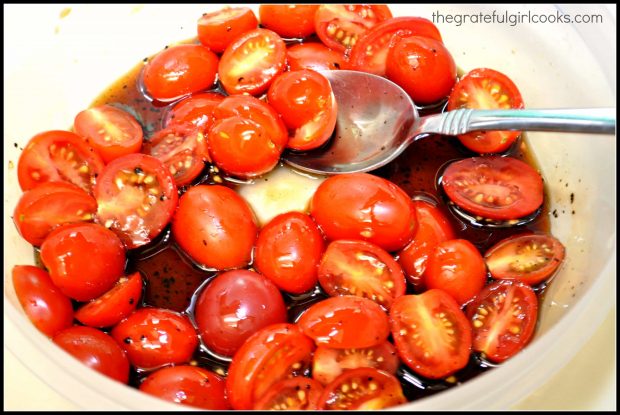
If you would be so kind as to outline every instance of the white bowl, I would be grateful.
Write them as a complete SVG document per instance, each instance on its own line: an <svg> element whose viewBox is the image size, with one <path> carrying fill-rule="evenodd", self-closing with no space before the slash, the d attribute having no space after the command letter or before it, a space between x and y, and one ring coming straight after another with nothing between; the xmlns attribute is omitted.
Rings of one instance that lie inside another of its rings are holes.
<svg viewBox="0 0 620 415"><path fill-rule="evenodd" d="M218 9L224 5L9 5L5 5L4 140L4 314L13 329L5 333L5 343L32 371L45 374L45 382L84 409L183 409L119 384L81 365L39 333L24 315L11 286L10 272L14 264L33 264L32 248L18 236L10 217L21 192L17 182L16 166L19 153L13 142L22 147L38 131L69 128L75 115L103 90L142 59L161 50L166 44L196 36L196 21L203 12ZM536 389L566 363L590 337L616 302L616 201L616 145L614 137L567 134L532 133L528 136L544 175L552 208L560 214L551 217L552 231L567 247L567 260L549 290L541 307L541 321L535 338L526 349L499 368L483 374L461 386L409 404L401 409L506 409ZM615 20L604 7L580 5L561 6L512 5L508 6L391 5L394 15L418 15L431 19L434 11L444 16L469 15L463 24L437 22L446 45L461 68L490 67L506 73L519 87L528 108L615 106ZM518 15L597 14L603 18L603 23L577 24L553 23L472 23L481 12L492 16L494 11L497 16ZM597 356L593 358L614 360L614 356Z"/></svg>

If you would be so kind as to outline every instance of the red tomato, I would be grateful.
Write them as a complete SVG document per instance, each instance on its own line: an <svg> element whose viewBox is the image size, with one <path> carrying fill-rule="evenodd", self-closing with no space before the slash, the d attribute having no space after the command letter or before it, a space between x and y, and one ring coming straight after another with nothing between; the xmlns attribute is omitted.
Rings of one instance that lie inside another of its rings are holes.
<svg viewBox="0 0 620 415"><path fill-rule="evenodd" d="M323 238L316 224L308 215L297 212L289 212L277 216L264 226L260 232L257 240L254 255L254 265L259 272L267 277L279 288L289 293L300 294L312 289L317 284L317 267L325 247Z"/></svg>
<svg viewBox="0 0 620 415"><path fill-rule="evenodd" d="M454 239L438 243L428 258L425 276L425 284L430 289L434 288L442 290L449 294L462 306L468 302L481 291L485 284L487 275L485 263L477 248L469 241L462 239Z"/></svg>
<svg viewBox="0 0 620 415"><path fill-rule="evenodd" d="M332 410L376 410L386 408L405 403L406 399L403 394L402 388L397 378L390 374L373 368L365 367L346 371L326 387L319 401L319 409Z"/></svg>
<svg viewBox="0 0 620 415"><path fill-rule="evenodd" d="M84 138L98 152L105 163L107 163L116 158L128 154L140 152L143 140L143 131L141 126L133 115L119 108L109 105L103 105L87 109L77 114L74 121L74 129L75 133Z"/></svg>
<svg viewBox="0 0 620 415"><path fill-rule="evenodd" d="M516 85L505 75L491 69L479 68L471 71L458 82L450 94L447 109L450 110L462 108L479 109L507 109L512 108L519 109L524 107L523 99ZM493 153L502 152L508 149L520 135L520 131L481 131L458 136L459 140L469 149L478 153Z"/></svg>
<svg viewBox="0 0 620 415"><path fill-rule="evenodd" d="M436 289L431 289L419 295L407 295L397 299L390 310L390 320L392 335L399 355L402 361L415 372L430 379L438 379L446 377L465 367L469 361L472 339L471 327L467 318L454 299L444 291Z"/></svg>
<svg viewBox="0 0 620 415"><path fill-rule="evenodd" d="M291 71L306 69L311 69L316 71L327 70L333 70L342 69L345 64L345 56L340 52L332 50L321 43L315 42L307 42L292 46L287 49L287 62Z"/></svg>
<svg viewBox="0 0 620 415"><path fill-rule="evenodd" d="M143 70L142 79L146 92L153 99L164 102L172 101L187 95L208 89L213 86L216 79L218 64L218 57L205 46L193 44L182 44L166 48L153 57L146 65Z"/></svg>
<svg viewBox="0 0 620 415"><path fill-rule="evenodd" d="M363 348L375 346L385 341L389 334L389 325L387 315L378 304L365 298L353 296L339 296L326 299L312 305L302 314L297 323L305 334L315 340L317 345L340 349Z"/></svg>
<svg viewBox="0 0 620 415"><path fill-rule="evenodd" d="M97 204L94 198L78 187L68 182L45 182L26 192L20 197L13 214L13 220L20 235L32 245L40 246L46 237L55 227L67 223L87 222L92 220L97 210Z"/></svg>
<svg viewBox="0 0 620 415"><path fill-rule="evenodd" d="M314 410L318 409L318 401L323 390L323 386L314 380L304 377L296 377L294 378L282 380L274 384L268 392L258 401L254 405L253 409L265 411L270 410L286 410L290 411L299 410Z"/></svg>
<svg viewBox="0 0 620 415"><path fill-rule="evenodd" d="M318 9L315 16L315 29L318 36L325 45L331 49L344 51L354 46L362 35L375 25L384 20L390 19L392 15L387 5L350 4L345 5L329 4L323 4Z"/></svg>
<svg viewBox="0 0 620 415"><path fill-rule="evenodd" d="M565 248L558 240L550 235L542 234L523 234L512 236L502 240L489 249L485 254L484 259L492 277L496 279L514 279L533 286L550 279L564 259L565 253Z"/></svg>
<svg viewBox="0 0 620 415"><path fill-rule="evenodd" d="M87 366L111 378L123 383L128 383L130 366L126 355L122 348L110 336L99 330L94 328L81 326L73 326L59 332L53 337L53 341L60 347Z"/></svg>
<svg viewBox="0 0 620 415"><path fill-rule="evenodd" d="M244 7L224 7L223 9L210 13L206 13L199 19L197 28L198 38L202 45L217 53L222 53L233 40L244 33L258 27L258 21L254 13L250 8Z"/></svg>
<svg viewBox="0 0 620 415"><path fill-rule="evenodd" d="M283 323L269 326L262 329L247 339L234 356L228 372L227 383L227 395L232 408L239 410L248 410L280 381L291 377L303 375L308 369L310 365L314 348L312 340L305 336L296 325Z"/></svg>
<svg viewBox="0 0 620 415"><path fill-rule="evenodd" d="M13 286L18 299L26 314L38 330L48 336L52 336L61 330L72 326L73 320L73 309L70 299L66 296L54 285L47 272L37 267L28 265L18 265L13 267L12 274Z"/></svg>
<svg viewBox="0 0 620 415"><path fill-rule="evenodd" d="M76 185L90 193L97 177L105 165L97 152L84 141L80 136L68 131L53 130L40 133L32 137L22 152L18 161L18 178L21 189L25 191L31 189L41 183L50 181L54 182L61 181L67 181Z"/></svg>
<svg viewBox="0 0 620 415"><path fill-rule="evenodd" d="M246 339L259 330L269 325L279 323L285 323L287 319L286 308L284 301L277 287L268 279L258 273L246 270L234 270L220 274L207 285L198 298L194 312L199 334L207 347L215 353L226 356L233 356Z"/></svg>
<svg viewBox="0 0 620 415"><path fill-rule="evenodd" d="M125 250L121 241L113 232L99 225L90 223L68 224L60 226L50 233L41 246L41 260L49 271L51 279L62 293L78 301L88 301L101 295L110 289L123 273L126 259Z"/></svg>
<svg viewBox="0 0 620 415"><path fill-rule="evenodd" d="M189 122L200 128L202 133L206 135L213 123L213 110L225 98L222 94L211 92L206 92L193 95L180 101L171 108L166 114L163 123L164 127L175 124L183 124Z"/></svg>
<svg viewBox="0 0 620 415"><path fill-rule="evenodd" d="M376 245L368 242L355 240L338 240L330 243L321 260L318 271L319 284L330 296L347 295L354 295L370 299L388 310L395 298L405 294L406 283L403 271L396 261L392 258L390 254Z"/></svg>
<svg viewBox="0 0 620 415"><path fill-rule="evenodd" d="M340 349L335 349L321 346L316 349L314 353L312 372L313 378L322 384L326 385L332 382L346 370L364 367L372 367L391 374L395 374L400 362L395 348L390 342L386 341L376 346L368 348Z"/></svg>
<svg viewBox="0 0 620 415"><path fill-rule="evenodd" d="M452 202L471 214L485 218L497 220L514 220L534 213L543 204L543 182L539 173L526 163L511 157L489 156L485 157L474 157L458 161L449 165L444 172L441 181L443 189Z"/></svg>
<svg viewBox="0 0 620 415"><path fill-rule="evenodd" d="M225 381L213 372L199 367L180 365L182 366L166 367L158 370L148 376L139 386L140 391L147 393L168 401L209 410L225 410L230 409L225 393Z"/></svg>
<svg viewBox="0 0 620 415"><path fill-rule="evenodd" d="M257 234L257 227L253 213L247 202L234 191L226 187L217 185L200 185L190 188L180 199L179 205L172 222L172 233L179 246L196 262L202 266L219 270L244 267L251 261L251 253Z"/></svg>
<svg viewBox="0 0 620 415"><path fill-rule="evenodd" d="M142 279L140 273L137 272L127 277L121 277L115 286L102 296L88 303L80 308L75 314L75 318L83 324L88 326L101 328L113 326L132 313L136 308L140 300L142 291Z"/></svg>
<svg viewBox="0 0 620 415"><path fill-rule="evenodd" d="M313 34L315 31L314 17L319 6L315 5L291 4L292 5L261 4L259 8L259 15L261 26L271 30L277 33L284 38L303 38Z"/></svg>
<svg viewBox="0 0 620 415"><path fill-rule="evenodd" d="M517 281L498 281L486 286L483 290L467 308L467 314L473 327L473 349L492 362L501 363L517 353L530 341L534 333L538 314L538 301L535 293L529 286Z"/></svg>
<svg viewBox="0 0 620 415"><path fill-rule="evenodd" d="M410 198L401 188L386 180L376 176L365 173L348 174L332 176L325 180L317 189L311 201L311 214L325 235L328 240L343 239L362 239L373 243L388 251L396 251L403 248L414 236L417 225L414 206Z"/></svg>
<svg viewBox="0 0 620 415"><path fill-rule="evenodd" d="M114 160L108 164L98 178L94 191L98 204L97 221L115 232L129 249L145 245L158 235L167 224L172 216L178 200L177 189L169 170L161 161L154 157L142 154L131 154Z"/></svg>
<svg viewBox="0 0 620 415"><path fill-rule="evenodd" d="M259 28L249 31L238 37L227 47L221 58L218 71L220 82L228 94L238 94L247 93L253 95L257 95L265 92L275 77L285 69L286 53L286 47L284 42L274 31Z"/></svg>
<svg viewBox="0 0 620 415"><path fill-rule="evenodd" d="M156 368L168 364L179 364L189 362L199 342L194 328L187 317L167 309L153 308L142 308L137 310L114 327L111 332L111 336L121 345L126 352L131 363L138 368L147 369Z"/></svg>

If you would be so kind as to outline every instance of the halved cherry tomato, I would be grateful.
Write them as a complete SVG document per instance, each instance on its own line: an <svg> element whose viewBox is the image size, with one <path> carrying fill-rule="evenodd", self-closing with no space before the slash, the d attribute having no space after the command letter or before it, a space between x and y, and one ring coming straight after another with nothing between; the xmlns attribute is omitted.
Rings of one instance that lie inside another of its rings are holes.
<svg viewBox="0 0 620 415"><path fill-rule="evenodd" d="M450 164L444 172L441 181L443 189L451 201L466 211L483 218L499 220L514 220L532 214L543 204L543 182L540 174L528 164L513 157L487 156L467 158Z"/></svg>
<svg viewBox="0 0 620 415"><path fill-rule="evenodd" d="M318 36L325 45L331 49L343 51L352 47L358 42L359 38L375 25L384 20L393 18L388 6L384 5L352 4L341 5L333 4L323 4L318 9L315 16L315 29Z"/></svg>
<svg viewBox="0 0 620 415"><path fill-rule="evenodd" d="M53 283L48 273L44 269L29 265L18 265L13 267L12 274L12 280L16 295L27 316L37 329L48 336L52 336L61 330L72 326L73 320L73 309L70 299L59 290Z"/></svg>
<svg viewBox="0 0 620 415"><path fill-rule="evenodd" d="M125 350L132 365L144 369L156 368L168 364L179 364L189 362L199 342L196 331L186 316L177 313L166 309L154 308L140 308L115 326L111 331L111 335Z"/></svg>
<svg viewBox="0 0 620 415"><path fill-rule="evenodd" d="M193 95L178 102L166 113L163 124L166 127L175 124L183 124L189 122L200 128L202 132L205 136L212 125L214 120L213 115L213 110L225 98L222 94L211 92L206 92Z"/></svg>
<svg viewBox="0 0 620 415"><path fill-rule="evenodd" d="M236 38L225 50L220 61L218 70L220 82L228 94L240 94L245 93L256 95L265 92L275 77L285 69L286 53L286 47L284 41L274 31L259 28L248 32Z"/></svg>
<svg viewBox="0 0 620 415"><path fill-rule="evenodd" d="M225 393L225 380L209 370L194 366L180 365L181 366L166 367L158 370L149 375L139 386L140 391L144 392L168 401L209 410L225 410L230 409Z"/></svg>
<svg viewBox="0 0 620 415"><path fill-rule="evenodd" d="M405 294L406 283L403 271L399 264L394 260L390 254L378 246L369 242L357 240L336 240L329 244L321 260L318 270L318 278L322 288L331 296L346 295L354 295L370 299L388 310L395 298Z"/></svg>
<svg viewBox="0 0 620 415"><path fill-rule="evenodd" d="M316 344L339 349L362 348L375 346L385 341L389 334L389 325L387 315L377 303L362 297L352 296L339 296L329 298L312 305L302 314L297 323L303 332L314 340Z"/></svg>
<svg viewBox="0 0 620 415"><path fill-rule="evenodd" d="M76 134L86 139L86 142L96 149L106 164L116 158L127 154L139 152L141 148L143 139L143 131L141 126L133 115L119 108L109 105L102 105L95 107L86 109L77 114L74 121L74 130Z"/></svg>
<svg viewBox="0 0 620 415"><path fill-rule="evenodd" d="M119 238L111 231L97 224L89 223L65 224L52 231L46 238L41 247L41 260L49 271L53 283L67 296L79 301L87 301L97 297L108 291L123 274L126 259L124 246Z"/></svg>
<svg viewBox="0 0 620 415"><path fill-rule="evenodd" d="M505 279L518 280L529 285L533 286L550 279L563 261L565 254L565 248L557 239L550 235L544 234L523 234L512 236L502 240L489 249L485 254L484 259L492 277L496 279Z"/></svg>
<svg viewBox="0 0 620 415"><path fill-rule="evenodd" d="M314 18L319 5L290 4L286 5L282 4L278 5L274 4L261 4L259 8L259 15L261 26L274 31L284 38L304 38L314 33L315 29Z"/></svg>
<svg viewBox="0 0 620 415"><path fill-rule="evenodd" d="M223 9L210 13L206 13L199 19L197 28L198 38L202 45L217 53L222 53L233 40L244 33L257 28L258 21L254 13L250 8L244 7L224 7Z"/></svg>
<svg viewBox="0 0 620 415"><path fill-rule="evenodd" d="M294 378L282 380L272 385L271 390L265 393L263 397L255 403L253 409L265 411L270 410L286 410L290 411L299 410L314 410L318 409L318 401L323 391L322 385L312 379L304 377L294 377Z"/></svg>
<svg viewBox="0 0 620 415"><path fill-rule="evenodd" d="M164 102L172 101L187 95L208 89L214 85L216 78L219 58L210 49L202 45L190 44L181 44L169 47L161 51L146 64L142 76L142 80L147 94L153 99Z"/></svg>
<svg viewBox="0 0 620 415"><path fill-rule="evenodd" d="M130 366L128 359L124 351L114 339L105 333L97 329L83 326L73 326L59 332L53 337L53 341L60 347L87 366L111 378L123 383L128 383Z"/></svg>
<svg viewBox="0 0 620 415"><path fill-rule="evenodd" d="M312 353L315 347L311 339L304 335L296 325L284 323L269 326L264 328L248 338L235 355L229 368L227 380L227 394L231 405L234 409L241 410L253 409L253 404L257 402L281 380L297 376L303 376L310 366L312 357Z"/></svg>
<svg viewBox="0 0 620 415"><path fill-rule="evenodd" d="M415 372L428 378L435 379L445 378L466 366L469 360L472 341L472 335L469 321L455 300L444 291L437 289L431 289L419 295L407 295L397 299L390 310L390 320L392 335L399 355L403 362Z"/></svg>
<svg viewBox="0 0 620 415"><path fill-rule="evenodd" d="M121 277L114 287L107 292L102 296L88 303L80 308L75 314L75 318L83 324L88 326L101 328L113 326L132 313L136 308L140 300L142 291L142 279L140 273L136 272L126 277Z"/></svg>
<svg viewBox="0 0 620 415"><path fill-rule="evenodd" d="M317 71L326 70L335 70L344 68L345 64L345 56L340 52L332 50L321 43L315 42L307 42L292 46L287 49L287 62L291 71L305 69L309 69Z"/></svg>
<svg viewBox="0 0 620 415"><path fill-rule="evenodd" d="M391 374L395 374L400 362L395 347L387 341L375 346L368 348L336 349L320 346L315 350L314 354L312 372L313 378L322 384L326 385L332 382L346 370L364 367L372 367Z"/></svg>
<svg viewBox="0 0 620 415"><path fill-rule="evenodd" d="M90 193L97 177L100 173L104 166L102 159L95 150L86 143L84 139L72 132L57 130L53 130L40 133L31 138L19 157L18 164L18 178L21 189L25 191L31 189L41 183L50 181L54 182L65 181L72 183Z"/></svg>
<svg viewBox="0 0 620 415"><path fill-rule="evenodd" d="M334 410L375 410L387 408L405 403L406 399L403 394L402 388L397 378L391 374L372 368L365 367L346 371L325 387L324 391L319 400L319 409Z"/></svg>
<svg viewBox="0 0 620 415"><path fill-rule="evenodd" d="M480 109L504 109L513 108L518 109L524 107L523 99L516 85L505 75L495 70L484 68L479 68L471 71L459 80L450 94L447 109L452 110L461 108ZM520 135L520 131L480 131L458 136L459 140L469 149L478 153L493 153L502 152L508 149Z"/></svg>
<svg viewBox="0 0 620 415"><path fill-rule="evenodd" d="M117 158L108 164L98 178L94 193L98 204L97 221L117 234L129 249L135 248L147 244L160 233L170 220L178 201L177 189L169 169L157 158L147 155L138 153Z"/></svg>
<svg viewBox="0 0 620 415"><path fill-rule="evenodd" d="M493 362L501 363L517 353L530 341L534 333L538 314L538 301L535 293L529 286L518 281L504 280L495 282L485 287L472 303L467 306L467 315L473 327L473 350L482 353L484 357Z"/></svg>

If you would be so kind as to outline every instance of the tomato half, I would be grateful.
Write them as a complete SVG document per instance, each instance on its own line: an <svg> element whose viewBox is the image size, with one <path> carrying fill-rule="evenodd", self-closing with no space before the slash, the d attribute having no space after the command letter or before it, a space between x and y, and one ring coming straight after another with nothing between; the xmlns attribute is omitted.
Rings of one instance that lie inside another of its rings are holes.
<svg viewBox="0 0 620 415"><path fill-rule="evenodd" d="M261 26L274 31L284 38L303 38L313 34L315 31L315 25L314 21L316 10L320 7L317 5L291 4L287 5L281 4L261 4L259 7L259 15Z"/></svg>
<svg viewBox="0 0 620 415"><path fill-rule="evenodd" d="M471 71L459 80L450 94L447 109L452 110L461 108L480 109L507 109L511 108L518 109L524 107L523 99L516 85L505 75L495 70L484 68L479 68ZM502 152L508 149L520 135L520 131L480 131L458 136L459 140L469 149L478 153L493 153Z"/></svg>
<svg viewBox="0 0 620 415"><path fill-rule="evenodd" d="M174 124L183 124L189 122L200 128L202 132L205 136L212 125L214 120L213 115L213 110L225 98L222 94L211 92L206 92L193 95L178 102L166 113L163 123L164 127Z"/></svg>
<svg viewBox="0 0 620 415"><path fill-rule="evenodd" d="M203 14L198 21L197 31L200 43L216 53L222 53L233 40L244 33L257 28L258 22L255 14L250 8L244 7L225 7L217 11Z"/></svg>
<svg viewBox="0 0 620 415"><path fill-rule="evenodd" d="M473 327L473 350L482 353L484 357L493 362L500 363L511 357L521 350L531 339L534 333L538 314L538 300L532 288L522 282L505 280L495 282L487 286L483 290L467 308L467 315Z"/></svg>
<svg viewBox="0 0 620 415"><path fill-rule="evenodd" d="M483 218L498 220L514 220L534 213L543 204L543 183L541 175L528 164L512 157L488 156L467 158L450 164L444 172L441 181L443 189L451 201L466 211Z"/></svg>
<svg viewBox="0 0 620 415"><path fill-rule="evenodd" d="M407 295L397 299L390 310L390 320L392 335L399 355L402 361L415 372L428 378L435 379L444 378L465 367L469 360L472 342L472 335L469 321L455 300L443 290L431 289L419 295Z"/></svg>
<svg viewBox="0 0 620 415"><path fill-rule="evenodd" d="M322 385L312 379L304 377L296 377L294 378L282 380L272 385L271 390L266 393L262 398L255 403L253 410L314 410L318 409L318 402L323 390Z"/></svg>
<svg viewBox="0 0 620 415"><path fill-rule="evenodd" d="M335 70L344 68L345 64L345 56L340 52L332 50L321 43L317 42L306 42L292 46L287 49L287 62L291 71L306 69L311 69L316 71L327 70Z"/></svg>

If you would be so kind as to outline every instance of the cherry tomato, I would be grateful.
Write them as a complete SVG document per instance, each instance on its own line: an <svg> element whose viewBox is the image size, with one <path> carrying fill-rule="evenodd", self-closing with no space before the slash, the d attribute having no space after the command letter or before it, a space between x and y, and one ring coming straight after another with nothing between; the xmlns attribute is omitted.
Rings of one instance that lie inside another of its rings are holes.
<svg viewBox="0 0 620 415"><path fill-rule="evenodd" d="M331 49L344 51L354 46L362 35L375 25L384 20L392 18L391 10L385 5L351 4L344 5L330 4L323 4L318 9L315 16L315 29L318 36L323 43Z"/></svg>
<svg viewBox="0 0 620 415"><path fill-rule="evenodd" d="M526 163L511 157L489 156L468 158L450 164L444 172L441 181L443 189L451 201L466 211L484 218L499 220L514 220L533 213L543 204L543 182L539 173Z"/></svg>
<svg viewBox="0 0 620 415"><path fill-rule="evenodd" d="M95 107L86 109L77 114L74 121L74 129L75 133L84 138L92 147L96 149L105 163L107 163L116 158L128 154L140 152L143 140L143 131L141 126L133 115L119 108L109 105L102 105Z"/></svg>
<svg viewBox="0 0 620 415"><path fill-rule="evenodd" d="M467 306L467 315L473 327L473 350L482 353L484 357L493 362L501 363L517 353L530 341L534 333L538 314L538 301L535 293L529 286L518 281L506 281L495 282L485 287L472 303Z"/></svg>
<svg viewBox="0 0 620 415"><path fill-rule="evenodd" d="M390 254L376 245L368 242L355 240L338 240L330 243L321 260L318 271L318 276L321 286L330 296L347 295L354 295L370 299L388 310L395 298L405 294L406 283L403 271L396 261L392 258Z"/></svg>
<svg viewBox="0 0 620 415"><path fill-rule="evenodd" d="M172 222L172 233L179 246L196 262L203 266L220 270L243 267L250 263L252 250L257 234L257 227L253 213L247 202L234 191L224 186L214 185L199 185L191 188L180 198L180 202Z"/></svg>
<svg viewBox="0 0 620 415"><path fill-rule="evenodd" d="M286 5L282 4L278 5L274 4L261 4L259 8L259 15L261 26L273 31L285 38L304 38L315 33L314 17L319 6L315 5L294 4Z"/></svg>
<svg viewBox="0 0 620 415"><path fill-rule="evenodd" d="M187 95L205 90L213 86L216 79L219 57L205 46L193 44L182 44L166 48L153 57L145 66L142 78L146 92L153 99L164 102L172 101Z"/></svg>
<svg viewBox="0 0 620 415"><path fill-rule="evenodd" d="M302 314L298 321L298 325L305 334L315 340L317 345L340 349L363 348L375 346L385 341L389 334L389 325L387 315L378 304L365 298L354 296L340 296L329 298L312 305Z"/></svg>
<svg viewBox="0 0 620 415"><path fill-rule="evenodd" d="M31 189L41 183L48 182L66 181L74 184L90 193L97 177L105 165L97 152L84 141L80 136L68 131L53 130L40 133L31 138L19 157L17 169L20 188L25 191Z"/></svg>
<svg viewBox="0 0 620 415"><path fill-rule="evenodd" d="M343 239L362 239L373 243L388 251L396 251L403 248L414 236L417 225L414 206L408 195L400 188L391 182L376 176L365 173L354 173L351 174L331 176L318 187L311 201L311 214L325 235L328 240Z"/></svg>
<svg viewBox="0 0 620 415"><path fill-rule="evenodd" d="M111 378L123 383L128 383L130 366L127 356L121 347L110 336L99 330L94 328L82 326L74 326L65 329L59 332L53 337L53 341L60 347L87 366Z"/></svg>
<svg viewBox="0 0 620 415"><path fill-rule="evenodd" d="M99 225L90 223L66 224L57 228L48 235L41 247L41 260L49 271L51 279L61 292L69 297L79 301L88 301L101 295L110 289L123 273L126 259L123 245L119 238L111 231Z"/></svg>
<svg viewBox="0 0 620 415"><path fill-rule="evenodd" d="M226 356L233 356L246 339L259 330L269 325L279 323L285 323L287 319L286 308L284 301L277 287L267 278L255 272L244 270L234 270L220 274L211 281L200 295L197 302L194 314L199 334L207 347L214 352Z"/></svg>
<svg viewBox="0 0 620 415"><path fill-rule="evenodd" d="M121 277L114 287L107 292L102 296L88 303L80 308L75 314L75 318L83 324L88 326L101 328L113 326L132 313L136 308L140 300L142 291L142 279L140 273L136 272L126 277Z"/></svg>
<svg viewBox="0 0 620 415"><path fill-rule="evenodd" d="M489 249L485 254L484 259L492 277L496 279L514 279L533 286L550 279L564 259L565 253L565 248L558 240L550 235L542 234L523 234L512 236L502 240Z"/></svg>
<svg viewBox="0 0 620 415"><path fill-rule="evenodd" d="M212 125L214 120L213 115L213 110L225 98L222 94L211 92L206 92L193 95L180 101L176 104L166 113L163 124L166 127L175 124L183 124L189 122L200 128L202 132L205 136Z"/></svg>
<svg viewBox="0 0 620 415"><path fill-rule="evenodd" d="M245 33L234 40L226 49L221 58L218 71L220 82L228 94L238 94L247 93L251 95L257 95L265 92L275 77L285 69L286 55L286 47L284 42L274 31L259 28Z"/></svg>
<svg viewBox="0 0 620 415"><path fill-rule="evenodd" d="M177 403L209 410L226 410L230 409L225 393L225 381L213 372L199 367L180 365L182 366L166 367L158 370L148 376L140 385L139 390L165 400Z"/></svg>
<svg viewBox="0 0 620 415"><path fill-rule="evenodd" d="M279 288L289 293L300 294L313 288L317 282L317 268L325 247L323 238L316 224L308 215L297 212L289 212L277 216L264 226L260 232L256 242L256 248L254 254L254 265L259 272L267 277Z"/></svg>
<svg viewBox="0 0 620 415"><path fill-rule="evenodd" d="M265 411L270 410L287 410L291 411L298 410L314 410L318 409L318 401L323 390L322 385L312 379L304 377L296 377L294 378L282 380L272 385L271 389L259 400L254 405L253 409Z"/></svg>
<svg viewBox="0 0 620 415"><path fill-rule="evenodd" d="M40 246L46 237L55 227L67 223L87 222L92 220L97 210L97 204L94 198L78 187L68 182L45 182L26 192L20 197L13 214L13 220L20 235L32 245Z"/></svg>
<svg viewBox="0 0 620 415"><path fill-rule="evenodd" d="M395 348L390 342L386 341L376 346L368 348L340 349L336 349L320 346L315 350L314 354L312 372L313 378L322 384L326 385L332 382L346 370L364 367L372 367L391 374L395 374L400 362Z"/></svg>
<svg viewBox="0 0 620 415"><path fill-rule="evenodd" d="M287 49L287 62L291 71L295 71L303 69L309 69L317 71L328 70L335 70L344 68L345 64L345 56L340 52L332 50L321 43L315 42L307 42L292 46Z"/></svg>
<svg viewBox="0 0 620 415"><path fill-rule="evenodd" d="M73 309L70 299L66 296L54 285L47 272L37 267L28 265L18 265L13 267L12 278L13 286L18 299L26 314L38 330L48 336L52 336L61 330L72 326L73 320Z"/></svg>
<svg viewBox="0 0 620 415"><path fill-rule="evenodd" d="M312 340L305 336L296 325L284 323L269 326L262 329L250 337L246 341L236 353L229 368L227 380L227 395L232 408L239 410L252 409L254 404L269 392L277 382L291 377L303 375L308 369L310 365L314 348Z"/></svg>
<svg viewBox="0 0 620 415"><path fill-rule="evenodd" d="M406 295L397 299L390 310L390 320L392 335L399 355L402 361L415 372L430 379L438 379L447 377L466 366L469 360L472 341L472 335L469 321L455 300L446 292L436 289L431 289L419 295Z"/></svg>
<svg viewBox="0 0 620 415"><path fill-rule="evenodd" d="M195 330L187 317L167 309L153 308L140 308L116 325L111 331L111 335L125 350L132 365L144 369L156 368L168 364L179 364L189 362L198 344L198 338Z"/></svg>
<svg viewBox="0 0 620 415"><path fill-rule="evenodd" d="M452 110L461 108L480 109L507 109L512 108L519 109L524 107L523 99L516 85L505 75L497 71L485 68L478 68L469 72L456 84L449 97L447 109ZM480 131L458 136L459 140L469 149L478 153L493 153L502 152L508 149L520 135L520 131L490 131L484 132Z"/></svg>
<svg viewBox="0 0 620 415"><path fill-rule="evenodd" d="M332 410L376 410L386 408L405 403L406 399L403 394L402 388L397 378L390 374L373 368L364 367L345 371L331 383L327 385L319 401L319 409Z"/></svg>
<svg viewBox="0 0 620 415"><path fill-rule="evenodd" d="M201 44L207 47L214 52L219 53L224 52L227 46L236 38L244 33L257 28L258 21L254 13L250 8L244 7L224 7L223 9L210 13L205 13L198 21L198 38Z"/></svg>
<svg viewBox="0 0 620 415"><path fill-rule="evenodd" d="M177 189L169 170L159 159L145 154L132 154L115 159L108 164L98 178L94 193L98 204L97 221L115 232L129 249L145 245L158 235L171 219L178 200Z"/></svg>

